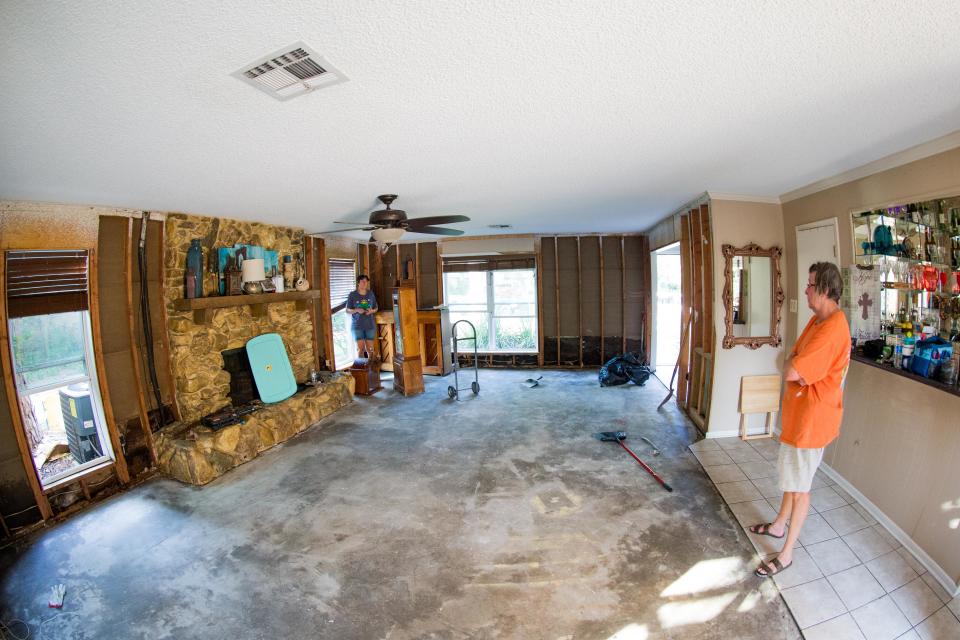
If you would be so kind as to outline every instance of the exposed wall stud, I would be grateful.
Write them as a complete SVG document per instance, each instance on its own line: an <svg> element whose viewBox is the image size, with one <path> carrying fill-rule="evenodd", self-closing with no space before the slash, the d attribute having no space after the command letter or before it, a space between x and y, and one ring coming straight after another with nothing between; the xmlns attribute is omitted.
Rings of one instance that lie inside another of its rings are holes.
<svg viewBox="0 0 960 640"><path fill-rule="evenodd" d="M560 299L559 276L559 263L558 236L553 236L554 250L554 256L555 278L554 282L555 290L556 322L556 342L557 364L561 364L560 349Z"/></svg>
<svg viewBox="0 0 960 640"><path fill-rule="evenodd" d="M133 259L135 242L133 232L134 218L130 217L127 224L127 234L124 246L124 255L127 317L130 340L130 352L141 424L148 449L152 466L157 466L158 462L154 440L149 417L149 412L146 402L146 388L143 378L133 299L133 280L132 275L134 270ZM159 424L163 422L163 408L158 406L157 411ZM140 282L141 288L146 283Z"/></svg>
<svg viewBox="0 0 960 640"><path fill-rule="evenodd" d="M103 359L99 307L99 287L98 258L96 249L88 249L89 314L91 321L94 359L97 372L97 378L107 430L115 456L115 468L118 480L122 484L128 484L130 479L114 416L113 409L106 380L106 370Z"/></svg>
<svg viewBox="0 0 960 640"><path fill-rule="evenodd" d="M576 238L577 260L577 279L578 285L577 292L578 304L577 308L578 324L578 352L579 366L583 368L583 335L582 312L583 303L582 302L582 291L581 250L581 239L579 235Z"/></svg>
<svg viewBox="0 0 960 640"><path fill-rule="evenodd" d="M620 338L621 344L620 349L620 353L627 353L627 271L626 248L626 238L620 235L620 297L622 301L620 304Z"/></svg>
<svg viewBox="0 0 960 640"><path fill-rule="evenodd" d="M166 268L166 258L165 235L166 227L164 222L160 222L158 236L160 263L160 271L161 277L158 285L160 293L160 301L159 306L160 310L162 330L159 332L162 346L165 351L167 364L167 372L170 389L170 403L175 420L180 421L182 414L178 403L177 396L174 386L175 380L168 333L166 329L169 325L167 314L167 305L163 290L165 285L165 280L162 276ZM149 286L149 268L147 274L147 286ZM144 345L151 349L154 345ZM148 220L148 238L149 236L149 218Z"/></svg>
<svg viewBox="0 0 960 640"><path fill-rule="evenodd" d="M543 321L543 262L541 244L541 236L535 237L535 257L537 297L537 304L538 348L537 358L539 367L544 366L544 356L543 352L544 348Z"/></svg>
<svg viewBox="0 0 960 640"><path fill-rule="evenodd" d="M603 236L598 236L599 256L600 308L600 360L602 364L606 362L605 356L604 343L605 339L604 314L605 299L604 290L604 266L603 243Z"/></svg>

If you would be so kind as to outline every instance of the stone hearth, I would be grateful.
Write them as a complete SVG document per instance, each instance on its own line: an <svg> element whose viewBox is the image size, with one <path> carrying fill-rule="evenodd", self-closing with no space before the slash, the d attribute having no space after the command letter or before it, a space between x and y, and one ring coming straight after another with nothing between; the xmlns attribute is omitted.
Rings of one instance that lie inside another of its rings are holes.
<svg viewBox="0 0 960 640"><path fill-rule="evenodd" d="M314 388L308 388L279 403L267 405L259 411L248 415L245 423L231 426L215 431L197 424L188 425L176 424L159 431L155 436L160 466L165 473L186 483L203 485L222 475L227 471L256 457L260 453L302 432L324 417L353 401L354 379L350 374L336 373L330 381Z"/></svg>

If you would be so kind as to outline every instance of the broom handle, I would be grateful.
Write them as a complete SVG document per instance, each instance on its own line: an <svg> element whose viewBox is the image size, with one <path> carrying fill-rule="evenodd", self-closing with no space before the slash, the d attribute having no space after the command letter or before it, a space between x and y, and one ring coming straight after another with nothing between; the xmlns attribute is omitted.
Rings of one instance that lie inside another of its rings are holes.
<svg viewBox="0 0 960 640"><path fill-rule="evenodd" d="M669 485L655 472L638 457L634 453L631 449L626 446L623 441L618 439L617 442L626 451L656 480L668 491L673 492L673 488Z"/></svg>

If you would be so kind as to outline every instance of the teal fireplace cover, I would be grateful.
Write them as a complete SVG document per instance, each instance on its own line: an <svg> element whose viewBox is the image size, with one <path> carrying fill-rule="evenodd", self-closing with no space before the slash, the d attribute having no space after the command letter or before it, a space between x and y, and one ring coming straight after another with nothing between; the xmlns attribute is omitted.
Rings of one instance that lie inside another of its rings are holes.
<svg viewBox="0 0 960 640"><path fill-rule="evenodd" d="M246 345L246 350L252 371L261 400L265 403L276 403L292 396L298 390L294 375L281 336L275 332L258 336L248 341Z"/></svg>

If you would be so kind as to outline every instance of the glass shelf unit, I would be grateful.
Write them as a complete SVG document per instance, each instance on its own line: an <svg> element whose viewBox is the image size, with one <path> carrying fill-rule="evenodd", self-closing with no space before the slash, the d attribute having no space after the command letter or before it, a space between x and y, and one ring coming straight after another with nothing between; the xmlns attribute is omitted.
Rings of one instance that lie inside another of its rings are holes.
<svg viewBox="0 0 960 640"><path fill-rule="evenodd" d="M909 322L913 325L931 325L943 337L949 339L956 335L960 321L960 282L957 274L960 270L960 197L891 207L887 209L854 213L851 217L855 264L879 270L882 289L880 300L881 321L884 335L899 330L899 326ZM933 292L928 289L927 284L932 277L936 283Z"/></svg>

